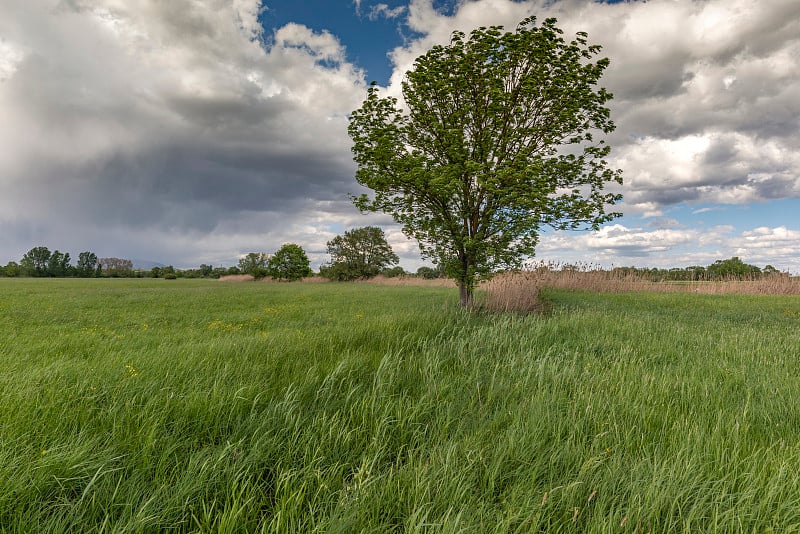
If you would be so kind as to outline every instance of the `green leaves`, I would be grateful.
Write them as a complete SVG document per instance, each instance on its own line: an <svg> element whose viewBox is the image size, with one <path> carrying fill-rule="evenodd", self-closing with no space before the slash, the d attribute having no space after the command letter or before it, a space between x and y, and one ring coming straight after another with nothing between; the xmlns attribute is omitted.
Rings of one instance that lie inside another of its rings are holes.
<svg viewBox="0 0 800 534"><path fill-rule="evenodd" d="M320 274L330 279L343 281L374 277L387 267L397 264L399 259L386 240L383 230L377 227L368 226L350 230L336 237L327 243L328 251L332 258L330 265L321 267ZM361 201L366 201L365 196L355 200L357 207ZM370 204L365 204L366 209L370 208Z"/></svg>
<svg viewBox="0 0 800 534"><path fill-rule="evenodd" d="M282 246L274 255L270 257L267 263L267 273L273 278L280 280L295 281L311 275L310 262L304 250L299 245L292 243L287 243Z"/></svg>
<svg viewBox="0 0 800 534"><path fill-rule="evenodd" d="M613 95L596 85L609 63L606 58L592 62L601 47L589 44L583 31L567 43L554 19L547 19L538 27L533 16L520 22L515 32L504 32L502 27L479 27L468 35L454 31L448 46L436 46L416 60L403 83L404 111L395 98L381 98L377 86L370 87L361 108L352 113L349 127L359 183L373 190L373 196L354 199L360 210L387 212L404 225L405 234L418 240L423 254L447 267L447 273L470 291L478 278L488 278L498 269L518 266L524 256L532 255L542 225L558 228L596 227L618 215L604 209L622 198L617 194L601 194L607 182L621 183L621 171L610 169L604 159L611 149L598 137L615 129L605 104Z"/></svg>

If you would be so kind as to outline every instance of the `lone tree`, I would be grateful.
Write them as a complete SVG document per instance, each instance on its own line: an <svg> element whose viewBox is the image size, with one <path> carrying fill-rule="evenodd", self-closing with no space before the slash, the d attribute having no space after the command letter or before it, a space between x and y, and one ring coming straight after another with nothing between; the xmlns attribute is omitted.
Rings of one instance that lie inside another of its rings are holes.
<svg viewBox="0 0 800 534"><path fill-rule="evenodd" d="M374 277L384 269L399 262L398 256L393 252L385 237L383 230L377 227L369 226L347 231L327 243L328 251L332 258L331 265L321 267L320 274L328 278L340 281Z"/></svg>
<svg viewBox="0 0 800 534"><path fill-rule="evenodd" d="M269 255L266 253L251 252L239 259L238 268L240 273L252 275L255 279L260 279L267 275L267 263L269 260Z"/></svg>
<svg viewBox="0 0 800 534"><path fill-rule="evenodd" d="M760 268L754 265L746 264L738 257L735 256L725 260L717 260L706 268L706 276L710 279L722 279L729 278L738 279L757 278L762 272Z"/></svg>
<svg viewBox="0 0 800 534"><path fill-rule="evenodd" d="M622 195L602 192L608 182L622 183L621 171L608 168L609 146L594 137L614 130L606 103L613 95L595 86L609 62L607 58L591 62L601 47L587 44L587 34L580 32L570 43L563 39L554 19L546 19L539 27L534 17L523 20L514 32L503 32L500 26L475 29L469 36L455 31L448 46L436 46L416 60L402 85L405 111L393 97L381 97L374 83L361 107L352 113L349 128L357 169L356 180L375 193L353 199L360 210L389 212L403 227L405 234L418 240L422 254L441 266L459 285L462 306L471 306L476 279L488 278L499 269L519 267L524 257L533 255L542 226L558 229L594 228L620 215L604 211L620 199Z"/></svg>
<svg viewBox="0 0 800 534"><path fill-rule="evenodd" d="M270 276L279 280L295 281L311 275L310 261L302 248L298 244L289 243L284 245L268 260L267 271Z"/></svg>

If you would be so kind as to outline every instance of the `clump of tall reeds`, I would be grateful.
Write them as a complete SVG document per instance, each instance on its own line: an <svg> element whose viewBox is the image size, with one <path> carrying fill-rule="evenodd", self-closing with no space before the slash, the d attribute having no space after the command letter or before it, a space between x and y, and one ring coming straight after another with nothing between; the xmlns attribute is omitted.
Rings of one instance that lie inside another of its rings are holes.
<svg viewBox="0 0 800 534"><path fill-rule="evenodd" d="M483 299L481 303L482 308L490 311L511 312L527 312L538 311L542 309L542 304L539 297L541 282L536 272L530 271L510 271L498 275L480 286L484 291Z"/></svg>

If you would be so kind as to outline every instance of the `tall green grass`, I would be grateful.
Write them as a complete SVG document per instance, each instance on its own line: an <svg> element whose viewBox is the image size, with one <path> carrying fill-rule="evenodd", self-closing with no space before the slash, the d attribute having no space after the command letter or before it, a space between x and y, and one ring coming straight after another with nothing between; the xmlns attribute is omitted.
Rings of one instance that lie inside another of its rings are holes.
<svg viewBox="0 0 800 534"><path fill-rule="evenodd" d="M600 294L549 290L545 295L552 311L546 315L467 314L459 310L452 289L338 284L307 285L147 280L0 280L0 530L7 532L735 532L800 530L800 301L795 297L673 294Z"/></svg>

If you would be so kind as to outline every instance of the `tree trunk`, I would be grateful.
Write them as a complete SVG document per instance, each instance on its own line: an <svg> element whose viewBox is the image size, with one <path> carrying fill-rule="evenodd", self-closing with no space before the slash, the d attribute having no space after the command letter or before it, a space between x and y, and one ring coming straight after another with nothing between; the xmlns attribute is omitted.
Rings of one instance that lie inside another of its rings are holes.
<svg viewBox="0 0 800 534"><path fill-rule="evenodd" d="M462 308L471 308L473 304L473 291L465 284L461 283L459 284L460 298L460 304Z"/></svg>

